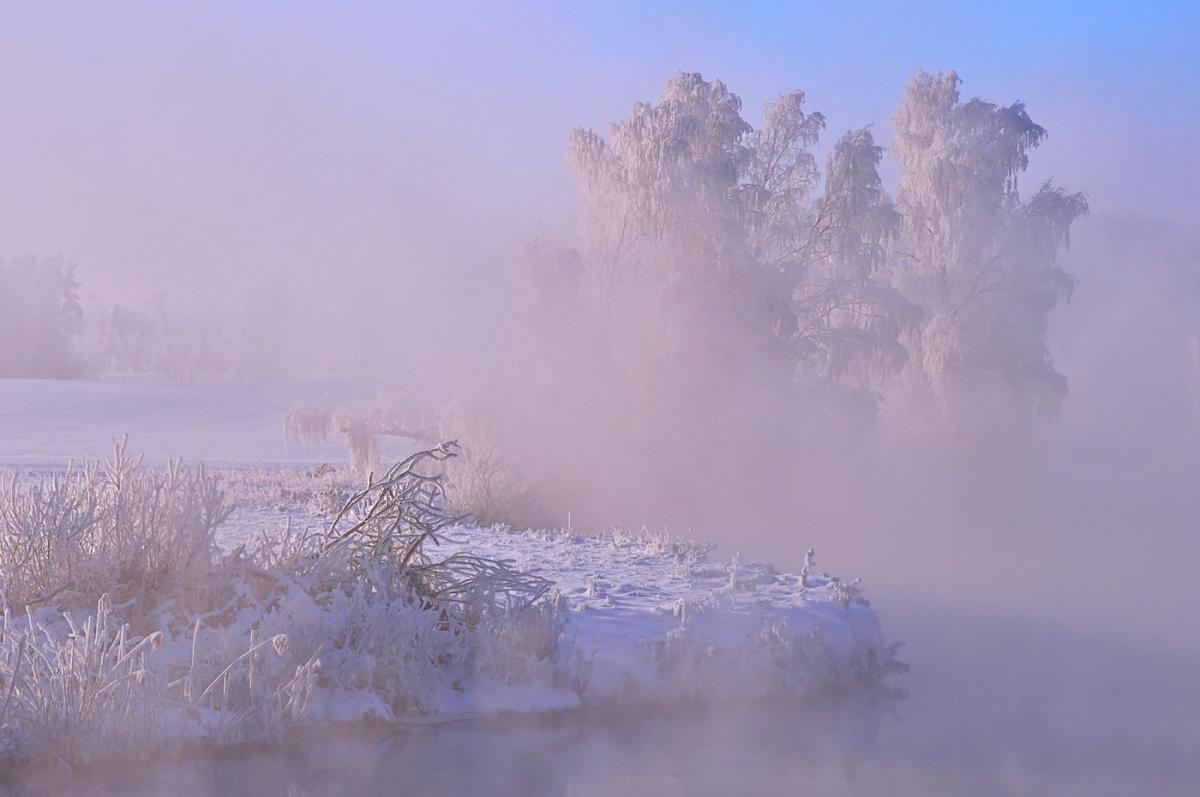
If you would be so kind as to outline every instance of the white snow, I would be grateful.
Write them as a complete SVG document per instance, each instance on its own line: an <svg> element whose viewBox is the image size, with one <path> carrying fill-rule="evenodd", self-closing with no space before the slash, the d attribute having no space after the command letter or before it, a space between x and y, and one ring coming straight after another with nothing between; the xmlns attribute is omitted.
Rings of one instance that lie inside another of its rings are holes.
<svg viewBox="0 0 1200 797"><path fill-rule="evenodd" d="M750 700L772 696L807 697L828 689L875 681L893 667L894 652L885 640L876 615L867 602L826 574L811 574L805 587L799 574L777 572L770 564L711 559L711 546L661 532L615 530L599 534L462 525L447 529L429 552L438 559L464 549L552 580L567 617L559 652L564 668L585 684L561 683L563 670L533 683L504 684L481 679L471 693L441 691L430 703L442 717L458 717L501 712L557 710L587 705L688 700ZM295 526L322 527L329 519L320 513L290 514L287 507L249 506L243 502L222 539L230 548L291 522ZM327 719L344 718L347 707L328 708ZM380 714L367 699L362 717Z"/></svg>
<svg viewBox="0 0 1200 797"><path fill-rule="evenodd" d="M664 534L618 532L587 536L563 531L520 531L463 527L454 530L450 545L490 557L510 559L516 566L552 580L566 601L570 617L563 639L592 663L586 700L713 698L728 690L745 697L777 690L799 692L828 685L823 676L847 677L872 654L882 660L888 655L875 613L860 601L841 605L834 598L827 578L814 578L812 587L804 588L798 575L778 573L767 564L710 563L705 546Z"/></svg>

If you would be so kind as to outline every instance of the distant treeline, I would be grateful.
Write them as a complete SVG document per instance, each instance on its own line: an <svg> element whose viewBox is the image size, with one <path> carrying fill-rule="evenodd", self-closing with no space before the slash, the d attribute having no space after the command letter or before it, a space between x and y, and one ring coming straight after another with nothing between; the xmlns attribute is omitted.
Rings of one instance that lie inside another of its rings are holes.
<svg viewBox="0 0 1200 797"><path fill-rule="evenodd" d="M83 322L83 310L80 302L74 264L61 257L43 258L28 255L9 259L0 258L0 377L35 377L66 378L80 375L86 370L78 344Z"/></svg>
<svg viewBox="0 0 1200 797"><path fill-rule="evenodd" d="M87 280L79 277L76 264L61 256L23 255L0 260L0 378L132 378L181 383L205 383L351 377L358 375L362 362L331 336L313 330L304 309L293 304L285 285L262 285L241 290L245 302L240 311L201 303L186 307L172 301L164 294L137 306L80 299Z"/></svg>

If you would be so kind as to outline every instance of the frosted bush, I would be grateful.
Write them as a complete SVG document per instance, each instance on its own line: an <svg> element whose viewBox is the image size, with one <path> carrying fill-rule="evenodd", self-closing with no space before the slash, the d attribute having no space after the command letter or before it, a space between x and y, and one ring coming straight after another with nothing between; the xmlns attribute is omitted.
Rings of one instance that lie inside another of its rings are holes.
<svg viewBox="0 0 1200 797"><path fill-rule="evenodd" d="M172 581L179 583L198 576L211 566L216 549L215 532L231 511L218 481L201 466L191 471L177 461L158 471L143 470L122 442L116 442L111 460L28 481L12 474L0 487L0 579L3 603L16 610L47 603L65 593L83 595L91 602L102 592L112 592L118 600L163 590Z"/></svg>
<svg viewBox="0 0 1200 797"><path fill-rule="evenodd" d="M387 595L410 595L422 601L454 604L464 611L469 621L484 612L515 609L530 605L550 588L549 581L514 570L505 563L459 552L439 560L429 553L443 531L463 518L447 514L445 476L437 465L458 456L458 443L451 441L407 457L354 496L336 516L321 541L321 556L343 559L353 574L374 583L377 589Z"/></svg>

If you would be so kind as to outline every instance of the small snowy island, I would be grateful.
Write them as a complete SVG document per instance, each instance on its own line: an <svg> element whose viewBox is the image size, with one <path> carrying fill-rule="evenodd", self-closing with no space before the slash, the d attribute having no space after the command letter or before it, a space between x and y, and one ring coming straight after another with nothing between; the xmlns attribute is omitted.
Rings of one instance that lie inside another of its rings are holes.
<svg viewBox="0 0 1200 797"><path fill-rule="evenodd" d="M235 744L278 739L298 728L320 724L416 722L779 698L802 699L890 690L885 677L903 669L857 585L817 572L812 550L799 574L780 573L767 564L710 560L711 546L663 533L615 531L599 534L472 525L447 511L446 466L458 447L448 442L408 457L355 492L345 492L347 475L332 468L224 472L143 466L119 443L110 461L50 474L12 474L5 485L6 613L0 640L0 676L4 697L0 726L0 756L7 760L86 762L101 756L138 755L171 743Z"/></svg>
<svg viewBox="0 0 1200 797"><path fill-rule="evenodd" d="M514 700L497 683L444 704L474 711L523 711L627 702L750 699L772 696L806 697L835 690L880 685L883 676L902 667L884 640L876 615L855 585L810 569L801 574L778 573L772 566L733 559L722 564L710 561L711 546L663 533L614 531L596 535L497 528L456 527L447 538L449 548L510 560L514 566L554 583L551 601L561 611L557 661L573 670L570 689L544 682L537 697L522 689Z"/></svg>

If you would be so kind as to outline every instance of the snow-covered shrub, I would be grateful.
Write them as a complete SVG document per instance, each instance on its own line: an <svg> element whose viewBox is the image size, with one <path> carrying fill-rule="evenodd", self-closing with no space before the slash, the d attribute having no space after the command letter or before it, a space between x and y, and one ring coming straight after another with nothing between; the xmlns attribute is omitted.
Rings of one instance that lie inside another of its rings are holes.
<svg viewBox="0 0 1200 797"><path fill-rule="evenodd" d="M280 582L259 599L247 598L267 619L287 629L297 650L320 649L323 664L314 698L317 715L340 719L371 716L380 719L442 710L451 696L478 683L574 682L580 679L558 671L558 648L563 626L559 602L540 600L550 582L516 570L507 563L459 550L439 558L437 548L461 518L447 512L444 464L458 453L454 442L412 455L352 495L323 532L286 530L257 541L244 563L260 580L274 575ZM285 623L282 617L298 602L310 602Z"/></svg>
<svg viewBox="0 0 1200 797"><path fill-rule="evenodd" d="M336 699L355 693L366 698L365 716L386 719L406 715L432 713L442 708L442 699L464 683L470 671L470 651L465 634L452 632L443 612L414 605L410 600L377 594L368 584L356 583L345 589L332 590L326 597L325 610L304 633L310 639L322 640L321 692ZM328 709L337 718L338 707Z"/></svg>
<svg viewBox="0 0 1200 797"><path fill-rule="evenodd" d="M558 653L564 623L560 601L539 601L551 584L544 579L514 569L509 563L460 551L437 557L436 548L461 518L447 513L444 464L459 452L452 441L407 458L352 496L322 534L286 532L280 540L265 540L253 555L259 566L278 570L303 588L321 609L296 635L310 646L320 644L324 666L320 680L320 696L357 694L365 713L380 718L439 710L448 696L482 680L499 683L578 681L577 677L559 672Z"/></svg>
<svg viewBox="0 0 1200 797"><path fill-rule="evenodd" d="M447 514L445 476L439 465L458 455L458 444L452 441L407 457L354 496L332 522L321 543L321 556L343 557L354 576L366 580L388 595L411 595L414 599L435 603L451 603L462 607L469 622L482 612L517 609L530 605L550 588L549 581L514 570L504 562L458 552L440 560L431 555L429 545L437 545L439 533L463 518Z"/></svg>
<svg viewBox="0 0 1200 797"><path fill-rule="evenodd" d="M164 588L169 581L182 582L208 569L214 560L216 530L231 512L218 481L202 468L186 469L176 460L162 470L140 469L140 461L127 454L127 441L119 441L110 460L27 482L12 474L0 488L0 597L6 605L20 612L25 606L42 604L66 593L83 595L88 602L107 591L119 600Z"/></svg>

